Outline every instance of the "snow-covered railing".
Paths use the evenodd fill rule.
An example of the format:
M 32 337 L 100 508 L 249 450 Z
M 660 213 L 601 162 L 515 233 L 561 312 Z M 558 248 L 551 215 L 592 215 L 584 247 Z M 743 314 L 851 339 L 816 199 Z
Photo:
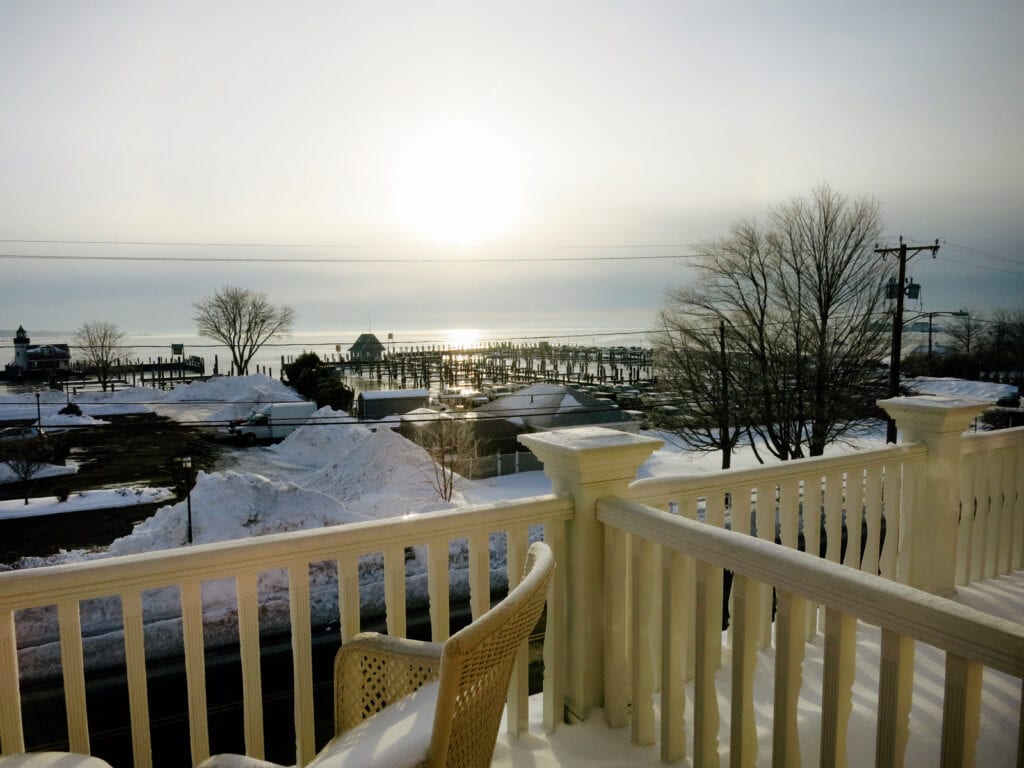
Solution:
M 224 578 L 236 582 L 238 635 L 243 679 L 244 737 L 248 755 L 264 756 L 264 726 L 260 656 L 260 576 L 283 569 L 287 575 L 294 684 L 294 711 L 297 765 L 304 765 L 315 755 L 310 593 L 310 572 L 315 563 L 336 562 L 341 642 L 360 632 L 360 557 L 382 552 L 387 626 L 390 634 L 406 634 L 406 548 L 426 544 L 431 633 L 434 641 L 446 640 L 449 630 L 449 555 L 451 541 L 467 541 L 469 601 L 474 618 L 489 609 L 491 589 L 490 535 L 505 532 L 508 579 L 513 585 L 522 573 L 530 528 L 540 525 L 559 562 L 564 558 L 563 528 L 574 512 L 570 499 L 541 498 L 318 529 L 0 574 L 0 753 L 25 750 L 16 628 L 17 611 L 55 605 L 59 616 L 61 662 L 70 750 L 89 753 L 90 743 L 80 602 L 114 595 L 121 603 L 134 766 L 145 768 L 153 763 L 144 630 L 146 592 L 175 586 L 180 592 L 192 762 L 197 764 L 210 754 L 204 651 L 203 584 Z M 564 573 L 558 572 L 550 594 L 545 637 L 545 708 L 549 728 L 561 719 Z M 528 687 L 525 648 L 511 683 L 508 727 L 515 733 L 526 727 Z
M 976 580 L 993 578 L 1024 567 L 1024 427 L 967 435 L 962 442 L 961 477 L 961 512 L 957 541 L 956 584 L 965 584 Z
M 717 765 L 720 761 L 718 734 L 722 715 L 714 680 L 722 649 L 720 587 L 722 570 L 733 572 L 729 748 L 731 765 L 753 765 L 757 757 L 754 688 L 760 614 L 767 609 L 759 594 L 775 590 L 774 704 L 772 708 L 772 765 L 800 764 L 797 724 L 808 603 L 823 605 L 825 646 L 821 697 L 820 764 L 845 765 L 848 753 L 846 734 L 852 708 L 858 620 L 881 627 L 883 663 L 877 694 L 876 766 L 902 765 L 908 738 L 916 640 L 946 651 L 941 746 L 941 765 L 973 765 L 979 726 L 982 670 L 988 667 L 1024 679 L 1024 628 L 897 583 L 750 536 L 704 524 L 620 498 L 607 498 L 597 501 L 597 519 L 607 527 L 605 569 L 605 713 L 611 725 L 631 724 L 633 742 L 655 744 L 654 692 L 660 691 L 661 757 L 670 762 L 685 756 L 688 731 L 692 735 L 693 765 Z M 692 653 L 693 703 L 692 724 L 687 726 L 685 710 L 688 653 Z

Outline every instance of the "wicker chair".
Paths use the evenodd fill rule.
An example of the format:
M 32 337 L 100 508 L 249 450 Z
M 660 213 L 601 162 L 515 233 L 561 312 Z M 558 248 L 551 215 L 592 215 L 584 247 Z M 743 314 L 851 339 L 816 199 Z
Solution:
M 422 642 L 363 632 L 340 649 L 335 660 L 335 735 L 310 764 L 310 768 L 365 768 L 369 766 L 451 768 L 490 766 L 516 651 L 536 625 L 544 605 L 554 563 L 549 546 L 538 542 L 530 546 L 523 579 L 498 605 L 441 644 Z M 213 755 L 200 768 L 268 768 L 274 764 L 237 755 Z

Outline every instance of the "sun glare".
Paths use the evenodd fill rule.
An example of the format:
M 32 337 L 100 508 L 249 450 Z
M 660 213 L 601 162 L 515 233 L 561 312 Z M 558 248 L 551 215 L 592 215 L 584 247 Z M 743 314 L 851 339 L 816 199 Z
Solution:
M 512 226 L 521 213 L 522 182 L 515 151 L 495 133 L 479 123 L 458 122 L 428 130 L 418 136 L 400 157 L 396 172 L 395 213 L 400 222 L 438 244 L 449 245 L 475 245 L 502 235 Z
M 482 341 L 481 331 L 475 329 L 449 329 L 445 331 L 445 337 L 444 344 L 455 349 L 470 349 L 479 347 Z

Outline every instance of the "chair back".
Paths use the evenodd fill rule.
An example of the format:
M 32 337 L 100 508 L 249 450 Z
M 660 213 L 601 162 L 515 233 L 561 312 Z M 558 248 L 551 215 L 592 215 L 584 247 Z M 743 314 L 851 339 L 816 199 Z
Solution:
M 544 606 L 554 564 L 553 556 L 548 545 L 537 541 L 529 549 L 522 579 L 496 606 L 448 639 L 442 652 L 438 698 L 432 733 L 429 764 L 438 768 L 481 768 L 490 766 L 516 653 L 538 622 Z

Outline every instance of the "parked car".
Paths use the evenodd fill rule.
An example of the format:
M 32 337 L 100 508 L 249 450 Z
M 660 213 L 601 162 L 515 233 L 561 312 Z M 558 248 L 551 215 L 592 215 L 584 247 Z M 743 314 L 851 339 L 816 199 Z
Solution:
M 317 409 L 316 403 L 303 401 L 266 404 L 258 411 L 253 412 L 248 418 L 237 420 L 230 425 L 230 432 L 249 443 L 254 443 L 258 440 L 282 439 L 299 427 L 306 423 L 308 419 Z

